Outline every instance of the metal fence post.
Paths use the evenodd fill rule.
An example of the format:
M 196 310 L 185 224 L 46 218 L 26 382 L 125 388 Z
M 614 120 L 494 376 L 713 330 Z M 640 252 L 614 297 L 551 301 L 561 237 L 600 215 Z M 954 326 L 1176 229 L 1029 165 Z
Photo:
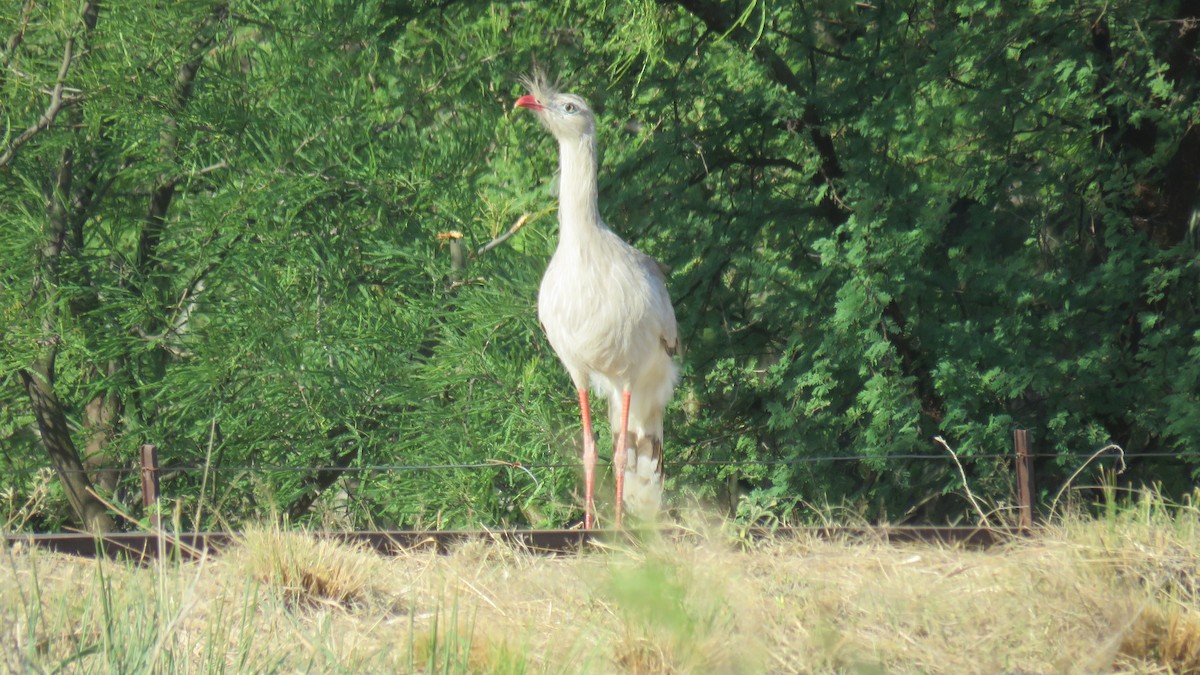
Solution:
M 1033 460 L 1030 450 L 1028 430 L 1018 428 L 1014 433 L 1014 446 L 1016 457 L 1016 472 L 1019 526 L 1023 528 L 1030 528 L 1033 524 L 1033 503 L 1035 494 Z
M 158 457 L 157 446 L 153 444 L 143 444 L 141 448 L 141 478 L 143 503 L 151 525 L 154 530 L 159 530 L 161 526 L 161 518 L 159 510 L 159 500 L 160 490 Z

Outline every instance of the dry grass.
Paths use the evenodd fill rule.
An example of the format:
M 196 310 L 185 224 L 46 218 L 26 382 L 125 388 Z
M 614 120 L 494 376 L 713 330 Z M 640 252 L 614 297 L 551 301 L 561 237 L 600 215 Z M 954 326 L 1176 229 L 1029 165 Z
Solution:
M 303 531 L 286 531 L 276 527 L 254 527 L 242 533 L 241 545 L 235 552 L 238 563 L 246 573 L 288 602 L 300 604 L 330 603 L 342 607 L 351 607 L 365 601 L 384 577 L 384 561 L 361 546 L 352 546 L 326 539 L 318 539 L 311 533 Z
M 1200 672 L 1200 528 L 1195 509 L 1148 503 L 1100 521 L 1075 519 L 1049 529 L 1044 536 L 980 552 L 941 546 L 807 540 L 772 541 L 746 548 L 717 532 L 687 539 L 606 546 L 573 556 L 551 558 L 478 542 L 441 557 L 424 551 L 391 558 L 298 533 L 267 529 L 248 532 L 241 546 L 216 560 L 145 568 L 26 551 L 1 552 L 7 571 L 0 577 L 0 668 L 15 672 L 376 672 L 521 673 L 1100 672 L 1167 673 Z

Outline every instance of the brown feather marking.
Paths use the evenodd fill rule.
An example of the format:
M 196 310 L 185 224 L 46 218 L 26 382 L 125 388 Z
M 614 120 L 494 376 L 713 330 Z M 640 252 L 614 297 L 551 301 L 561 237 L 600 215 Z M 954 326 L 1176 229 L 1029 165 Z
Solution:
M 651 446 L 650 453 L 652 459 L 656 461 L 656 469 L 657 473 L 661 478 L 665 479 L 663 459 L 663 446 L 662 439 L 655 437 L 646 437 L 643 441 L 649 441 Z
M 665 337 L 660 337 L 660 342 L 666 352 L 669 356 L 674 356 L 676 353 L 678 345 L 678 340 L 674 341 L 673 343 L 669 343 Z
M 628 431 L 626 438 L 627 458 L 625 468 L 637 467 L 637 459 L 648 456 L 655 462 L 657 475 L 663 476 L 663 444 L 662 439 L 652 436 L 645 436 L 638 440 L 634 432 Z M 616 448 L 620 432 L 613 432 L 613 447 Z

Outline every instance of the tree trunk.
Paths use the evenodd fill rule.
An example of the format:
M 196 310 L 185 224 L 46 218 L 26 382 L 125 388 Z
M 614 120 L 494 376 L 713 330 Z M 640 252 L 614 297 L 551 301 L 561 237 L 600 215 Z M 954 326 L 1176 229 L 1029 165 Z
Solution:
M 56 173 L 46 190 L 46 236 L 39 252 L 39 267 L 33 283 L 33 295 L 46 297 L 49 315 L 43 320 L 45 336 L 42 341 L 45 352 L 28 368 L 20 370 L 20 376 L 39 426 L 42 443 L 59 477 L 70 504 L 84 529 L 95 532 L 112 530 L 115 526 L 104 505 L 96 494 L 69 432 L 64 408 L 55 390 L 55 361 L 61 340 L 55 332 L 55 321 L 52 317 L 58 310 L 56 297 L 61 256 L 67 244 L 69 211 L 74 172 L 74 152 L 69 147 L 63 151 Z
M 21 380 L 29 397 L 42 437 L 42 442 L 59 477 L 71 506 L 86 530 L 94 532 L 110 531 L 115 528 L 104 504 L 96 495 L 68 430 L 65 412 L 54 388 L 54 362 L 57 346 L 52 344 L 47 347 L 49 351 L 30 368 L 20 371 Z
M 97 482 L 103 490 L 110 493 L 116 490 L 119 473 L 112 469 L 114 459 L 107 451 L 108 444 L 113 437 L 123 408 L 121 398 L 115 391 L 110 390 L 96 396 L 86 404 L 84 411 L 84 426 L 88 433 L 83 455 L 83 460 L 88 470 L 93 472 Z M 110 359 L 106 367 L 107 376 L 112 377 L 120 369 L 120 360 Z M 93 370 L 97 375 L 101 374 Z

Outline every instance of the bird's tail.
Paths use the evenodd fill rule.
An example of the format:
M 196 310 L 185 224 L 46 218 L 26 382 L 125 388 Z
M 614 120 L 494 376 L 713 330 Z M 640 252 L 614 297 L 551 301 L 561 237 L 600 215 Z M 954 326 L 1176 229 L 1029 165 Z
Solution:
M 666 351 L 661 351 L 657 358 L 643 365 L 639 378 L 632 382 L 626 440 L 626 459 L 624 468 L 623 501 L 627 511 L 632 515 L 643 520 L 651 520 L 657 517 L 662 503 L 664 476 L 663 447 L 664 413 L 678 377 L 678 369 Z M 611 387 L 610 392 L 610 420 L 614 435 L 614 453 L 618 442 L 623 394 L 621 387 Z
M 627 433 L 626 445 L 627 451 L 624 484 L 624 504 L 631 514 L 639 518 L 648 520 L 656 517 L 661 506 L 664 473 L 663 468 L 663 442 L 661 436 L 650 433 L 639 433 L 632 430 Z M 614 448 L 617 440 L 618 431 L 614 436 Z

